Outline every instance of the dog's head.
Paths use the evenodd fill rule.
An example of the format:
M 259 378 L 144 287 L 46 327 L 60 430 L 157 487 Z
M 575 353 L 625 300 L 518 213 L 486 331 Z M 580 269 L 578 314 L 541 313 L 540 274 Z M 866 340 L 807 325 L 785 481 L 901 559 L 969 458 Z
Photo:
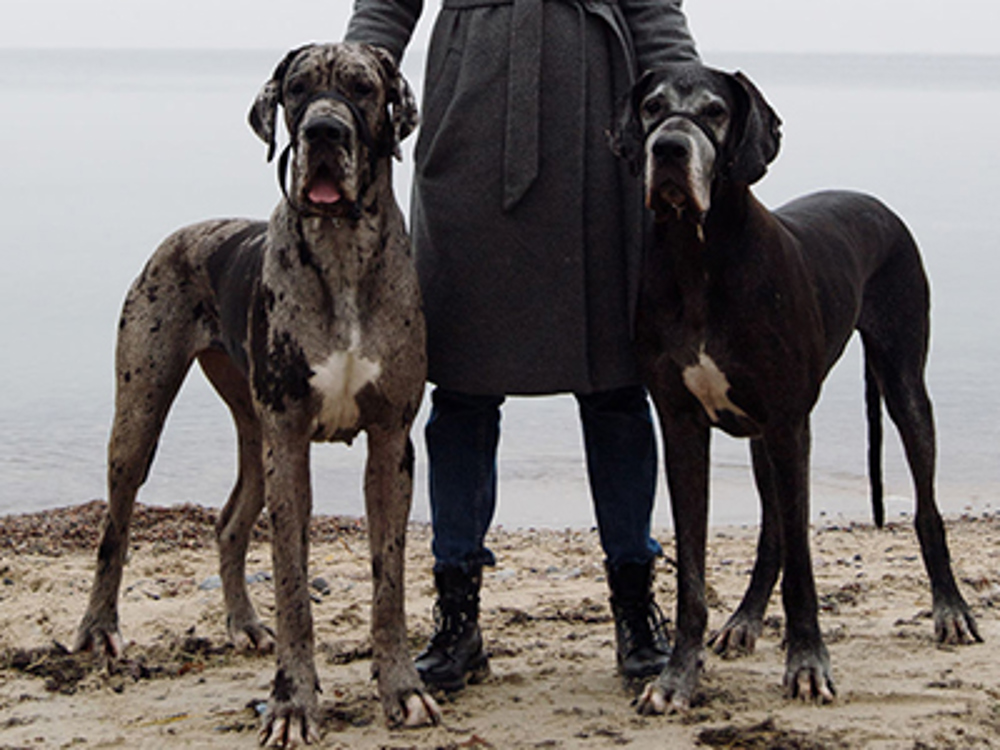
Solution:
M 284 122 L 290 139 L 289 150 L 292 155 L 290 201 L 312 213 L 333 216 L 354 215 L 365 188 L 373 179 L 380 160 L 399 154 L 399 144 L 417 124 L 416 99 L 389 52 L 364 44 L 343 43 L 304 46 L 288 53 L 261 89 L 249 113 L 249 122 L 255 133 L 268 145 L 267 161 L 274 158 L 278 106 L 284 107 Z M 284 190 L 285 155 L 278 166 Z
M 779 151 L 781 121 L 754 85 L 741 73 L 730 74 L 694 63 L 669 65 L 649 71 L 636 83 L 611 136 L 611 145 L 616 154 L 629 162 L 635 174 L 643 173 L 646 205 L 658 214 L 687 212 L 700 224 L 710 209 L 714 188 L 723 181 L 746 186 L 761 179 Z

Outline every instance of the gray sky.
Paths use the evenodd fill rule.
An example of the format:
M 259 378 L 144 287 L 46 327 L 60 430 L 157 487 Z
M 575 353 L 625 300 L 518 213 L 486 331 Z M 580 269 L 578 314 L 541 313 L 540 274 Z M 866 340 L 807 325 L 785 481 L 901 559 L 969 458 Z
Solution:
M 0 15 L 0 47 L 239 47 L 284 49 L 310 40 L 337 40 L 343 33 L 353 0 L 27 0 L 3 0 Z M 685 7 L 700 47 L 707 51 L 773 51 L 890 52 L 1000 54 L 1000 0 L 687 0 Z M 422 37 L 438 5 L 438 0 L 426 0 L 425 16 L 421 24 Z

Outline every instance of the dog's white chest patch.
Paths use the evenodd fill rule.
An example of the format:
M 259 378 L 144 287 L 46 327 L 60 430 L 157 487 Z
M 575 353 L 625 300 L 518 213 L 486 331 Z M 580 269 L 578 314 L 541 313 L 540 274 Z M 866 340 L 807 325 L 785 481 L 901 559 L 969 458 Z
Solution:
M 329 439 L 341 431 L 349 431 L 357 428 L 360 412 L 356 396 L 366 385 L 376 383 L 381 373 L 381 363 L 361 356 L 357 342 L 358 337 L 354 336 L 351 346 L 346 350 L 333 351 L 325 361 L 312 367 L 313 373 L 309 381 L 312 388 L 322 399 L 314 430 L 317 437 Z
M 719 411 L 729 411 L 739 416 L 747 416 L 744 411 L 734 404 L 729 397 L 730 385 L 726 376 L 712 359 L 708 356 L 703 347 L 699 352 L 697 364 L 686 367 L 682 374 L 684 384 L 692 394 L 698 398 L 713 423 L 719 423 Z

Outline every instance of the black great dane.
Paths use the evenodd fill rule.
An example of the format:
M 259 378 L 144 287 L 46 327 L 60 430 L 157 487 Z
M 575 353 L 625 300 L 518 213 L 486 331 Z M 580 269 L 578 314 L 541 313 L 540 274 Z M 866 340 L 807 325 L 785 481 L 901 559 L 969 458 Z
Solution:
M 307 745 L 318 738 L 317 688 L 307 571 L 311 497 L 309 457 L 311 441 L 350 441 L 364 429 L 368 451 L 364 482 L 374 592 L 372 608 L 373 669 L 388 722 L 413 725 L 438 721 L 440 712 L 424 690 L 408 653 L 403 600 L 404 544 L 411 498 L 414 453 L 408 435 L 423 393 L 426 369 L 424 325 L 416 274 L 402 215 L 392 192 L 391 160 L 399 141 L 414 127 L 416 112 L 411 92 L 388 54 L 362 45 L 311 45 L 288 53 L 263 87 L 250 113 L 251 126 L 274 153 L 278 107 L 283 107 L 291 143 L 278 162 L 284 196 L 268 221 L 213 220 L 179 230 L 161 244 L 127 294 L 119 325 L 116 358 L 116 408 L 108 452 L 109 504 L 89 606 L 77 632 L 76 647 L 105 649 L 116 657 L 122 650 L 117 604 L 134 498 L 147 473 L 170 405 L 195 359 L 231 411 L 239 440 L 239 477 L 216 526 L 229 635 L 236 644 L 277 651 L 277 671 L 261 734 L 262 743 L 275 746 Z M 276 633 L 259 621 L 248 596 L 244 576 L 246 551 L 253 525 L 266 505 L 271 528 L 277 623 Z
M 915 242 L 901 220 L 874 197 L 851 192 L 822 192 L 798 199 L 772 213 L 757 201 L 748 187 L 762 177 L 779 150 L 780 119 L 747 77 L 684 63 L 646 73 L 637 84 L 612 138 L 612 147 L 644 174 L 646 201 L 656 220 L 643 264 L 636 340 L 644 379 L 655 402 L 665 442 L 666 470 L 676 534 L 678 573 L 677 637 L 668 665 L 638 700 L 641 713 L 686 709 L 696 687 L 707 620 L 705 581 L 710 427 L 750 439 L 753 469 L 762 507 L 762 527 L 752 581 L 739 608 L 713 641 L 717 651 L 753 647 L 771 591 L 781 570 L 787 649 L 785 686 L 789 695 L 828 702 L 835 697 L 829 659 L 821 634 L 808 540 L 810 417 L 824 379 L 856 329 L 861 333 L 864 351 L 873 470 L 879 470 L 882 399 L 901 435 L 916 490 L 916 526 L 933 593 L 935 629 L 939 640 L 957 644 L 979 640 L 974 619 L 956 586 L 934 493 L 935 438 L 931 404 L 923 381 L 929 334 L 929 288 Z M 880 479 L 872 477 L 874 491 L 880 493 Z

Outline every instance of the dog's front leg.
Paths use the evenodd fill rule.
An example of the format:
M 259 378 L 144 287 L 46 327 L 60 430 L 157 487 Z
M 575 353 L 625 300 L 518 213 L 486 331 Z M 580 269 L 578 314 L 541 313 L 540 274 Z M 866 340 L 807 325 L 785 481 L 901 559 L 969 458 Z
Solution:
M 739 606 L 720 630 L 710 637 L 709 644 L 717 654 L 727 657 L 734 657 L 754 651 L 757 639 L 762 632 L 764 613 L 781 569 L 782 551 L 781 520 L 773 470 L 762 440 L 753 438 L 751 445 L 754 475 L 761 503 L 761 527 L 758 542 L 756 560 L 749 585 Z
M 786 620 L 786 634 L 787 650 L 784 683 L 787 695 L 805 700 L 832 701 L 835 693 L 828 653 L 822 639 L 818 621 L 818 603 L 812 568 L 809 541 L 809 467 L 810 437 L 809 422 L 807 416 L 802 422 L 772 429 L 764 438 L 764 447 L 771 464 L 782 527 L 783 564 L 782 597 Z
M 317 700 L 318 680 L 314 663 L 313 632 L 307 572 L 309 521 L 311 510 L 311 497 L 309 467 L 309 443 L 306 430 L 281 428 L 279 419 L 275 418 L 272 423 L 264 425 L 263 442 L 265 481 L 265 499 L 271 527 L 277 625 L 277 668 L 268 707 L 260 733 L 261 743 L 271 747 L 293 747 L 318 741 L 317 720 Z
M 412 727 L 438 723 L 441 717 L 440 710 L 423 686 L 407 649 L 404 594 L 405 538 L 412 497 L 414 456 L 408 430 L 389 431 L 374 426 L 368 429 L 368 456 L 365 474 L 365 496 L 372 570 L 373 592 L 371 625 L 373 645 L 373 672 L 378 680 L 380 698 L 388 725 Z
M 689 708 L 697 684 L 702 663 L 702 645 L 708 617 L 705 595 L 705 567 L 708 506 L 709 428 L 697 412 L 688 411 L 677 414 L 665 414 L 658 404 L 665 447 L 665 461 L 675 532 L 678 576 L 677 625 L 676 641 L 668 663 L 658 678 L 647 686 L 638 702 L 638 711 L 643 714 L 657 714 L 669 711 L 683 711 Z

